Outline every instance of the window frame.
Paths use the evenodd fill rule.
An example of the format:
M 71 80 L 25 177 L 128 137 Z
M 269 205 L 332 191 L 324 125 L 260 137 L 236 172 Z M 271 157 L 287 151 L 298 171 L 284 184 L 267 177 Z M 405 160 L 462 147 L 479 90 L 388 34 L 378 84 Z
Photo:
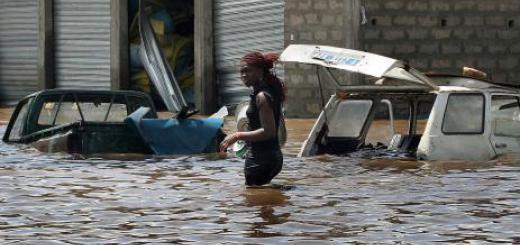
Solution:
M 370 99 L 366 99 L 373 102 L 370 109 L 369 113 L 367 116 L 360 133 L 357 138 L 359 138 L 362 136 L 361 132 L 366 131 L 364 138 L 364 143 L 367 144 L 367 137 L 371 131 L 373 125 L 376 120 L 375 117 L 378 112 L 377 110 L 380 108 L 385 108 L 388 112 L 388 116 L 385 120 L 389 120 L 389 125 L 388 125 L 391 129 L 391 136 L 388 142 L 390 142 L 391 138 L 395 133 L 395 125 L 394 110 L 392 101 L 386 98 L 374 98 Z M 373 113 L 371 120 L 369 119 Z M 370 122 L 370 125 L 367 124 Z M 371 143 L 373 142 L 368 142 Z
M 363 136 L 363 132 L 366 128 L 371 114 L 374 109 L 375 103 L 375 99 L 373 98 L 355 98 L 353 99 L 341 100 L 337 103 L 341 103 L 343 101 L 370 101 L 371 103 L 366 116 L 359 131 L 358 130 L 357 136 L 331 136 L 329 135 L 330 131 L 330 128 L 328 128 L 328 132 L 327 132 L 326 136 L 330 138 L 342 138 L 359 139 Z M 330 124 L 330 122 L 327 122 L 327 124 Z M 331 125 L 326 125 L 328 127 Z M 334 119 L 336 118 L 332 119 L 332 120 L 336 120 Z M 330 118 L 328 119 L 331 120 Z
M 441 132 L 445 135 L 480 135 L 484 134 L 485 130 L 486 107 L 486 96 L 482 93 L 475 92 L 473 93 L 450 93 L 448 96 L 444 110 L 442 123 L 441 126 Z M 453 96 L 467 96 L 469 95 L 477 95 L 482 97 L 482 111 L 481 124 L 481 128 L 480 132 L 446 132 L 444 127 L 446 122 L 447 113 L 450 99 Z
M 52 120 L 52 124 L 40 124 L 41 109 L 46 105 L 44 104 L 52 101 L 48 99 L 54 96 L 47 96 L 40 100 L 41 106 L 39 106 L 39 111 L 36 120 L 36 124 L 40 127 L 52 127 L 64 124 L 55 124 L 59 114 L 64 112 L 60 109 L 64 103 L 76 104 L 78 108 L 78 112 L 81 119 L 79 121 L 95 123 L 123 123 L 124 119 L 120 121 L 107 121 L 111 113 L 112 108 L 114 108 L 114 104 L 120 104 L 125 106 L 127 116 L 130 115 L 128 106 L 129 102 L 127 95 L 119 95 L 115 94 L 110 96 L 110 100 L 108 108 L 103 121 L 97 121 L 87 120 L 90 118 L 85 118 L 85 114 L 83 112 L 81 107 L 82 103 L 91 101 L 87 100 L 81 100 L 80 98 L 87 95 L 73 93 L 67 94 L 59 95 L 58 100 L 54 101 L 57 105 L 57 109 L 53 116 Z M 116 103 L 116 99 L 121 99 L 125 103 Z M 64 100 L 67 96 L 71 96 L 73 98 L 70 100 Z
M 491 134 L 495 137 L 514 138 L 520 138 L 519 136 L 505 135 L 500 134 L 496 134 L 496 119 L 497 119 L 493 114 L 491 110 L 490 113 L 490 119 L 492 123 L 491 125 L 493 125 Z M 496 94 L 491 94 L 490 97 L 490 101 L 491 99 L 490 105 L 494 105 L 493 104 L 493 99 L 494 97 L 503 96 L 507 96 L 511 97 L 516 98 L 517 102 L 519 102 L 519 108 L 520 106 L 520 95 L 516 94 L 508 94 L 498 93 Z M 492 110 L 492 106 L 491 107 Z

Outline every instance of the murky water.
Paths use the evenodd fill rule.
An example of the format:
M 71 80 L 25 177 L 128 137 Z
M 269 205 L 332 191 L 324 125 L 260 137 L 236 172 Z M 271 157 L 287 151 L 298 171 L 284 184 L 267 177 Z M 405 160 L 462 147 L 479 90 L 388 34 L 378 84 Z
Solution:
M 303 138 L 299 128 L 308 130 L 309 122 L 295 120 L 290 128 L 284 168 L 274 182 L 274 188 L 246 189 L 243 184 L 242 160 L 234 158 L 221 159 L 211 156 L 157 158 L 136 156 L 115 157 L 82 159 L 81 157 L 61 154 L 42 154 L 26 146 L 0 144 L 0 238 L 3 244 L 19 242 L 23 244 L 158 243 L 277 243 L 306 243 L 310 244 L 355 242 L 368 243 L 390 243 L 394 242 L 415 243 L 446 242 L 459 243 L 520 243 L 520 159 L 515 157 L 485 162 L 431 162 L 347 159 L 329 156 L 304 159 L 292 158 Z M 2 125 L 0 135 L 6 129 Z

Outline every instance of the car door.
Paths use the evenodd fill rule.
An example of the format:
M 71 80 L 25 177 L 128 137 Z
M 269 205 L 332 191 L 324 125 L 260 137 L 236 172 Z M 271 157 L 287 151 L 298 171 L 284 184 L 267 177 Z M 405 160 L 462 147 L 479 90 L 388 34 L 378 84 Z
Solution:
M 485 124 L 489 119 L 489 103 L 485 100 L 489 97 L 479 91 L 468 91 L 461 92 L 443 91 L 437 95 L 430 117 L 423 135 L 420 141 L 417 152 L 417 158 L 425 160 L 487 160 L 492 158 L 496 155 L 490 141 L 489 123 Z
M 341 147 L 340 144 L 347 142 L 351 143 L 353 148 L 357 146 L 365 128 L 368 118 L 374 104 L 372 100 L 368 99 L 350 99 L 346 100 L 333 96 L 322 111 L 309 134 L 308 138 L 304 142 L 298 156 L 303 157 L 319 154 L 320 146 L 324 144 L 324 139 L 327 139 L 326 145 L 331 145 Z M 333 141 L 336 143 L 331 143 Z
M 520 98 L 518 95 L 504 94 L 493 94 L 491 97 L 491 109 L 490 107 L 491 115 L 490 122 L 492 131 L 490 137 L 491 143 L 497 155 L 515 152 L 520 152 Z

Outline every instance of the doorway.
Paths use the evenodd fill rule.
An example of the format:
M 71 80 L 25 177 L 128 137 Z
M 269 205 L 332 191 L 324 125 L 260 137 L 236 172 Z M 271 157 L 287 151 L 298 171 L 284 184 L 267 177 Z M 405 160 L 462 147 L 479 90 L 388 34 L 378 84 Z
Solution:
M 195 103 L 194 90 L 194 0 L 145 0 L 144 5 L 145 11 L 150 20 L 157 42 L 170 66 L 181 89 L 184 97 L 187 103 Z M 139 0 L 129 0 L 128 10 L 129 24 L 128 39 L 129 37 L 129 64 L 130 78 L 129 89 L 145 92 L 151 96 L 158 110 L 165 109 L 164 103 L 149 78 L 139 57 L 140 39 L 138 20 Z

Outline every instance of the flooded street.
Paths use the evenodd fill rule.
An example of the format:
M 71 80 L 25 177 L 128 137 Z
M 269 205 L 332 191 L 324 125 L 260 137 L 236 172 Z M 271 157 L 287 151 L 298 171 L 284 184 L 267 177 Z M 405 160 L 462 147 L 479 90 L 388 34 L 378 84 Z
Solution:
M 272 243 L 302 243 L 315 244 L 355 242 L 368 243 L 390 243 L 394 242 L 417 243 L 441 242 L 464 243 L 520 243 L 520 161 L 520 157 L 511 157 L 485 162 L 437 162 L 385 160 L 364 160 L 326 156 L 300 159 L 294 157 L 312 124 L 311 120 L 293 120 L 288 122 L 289 141 L 285 150 L 284 168 L 271 187 L 254 189 L 244 187 L 243 160 L 236 158 L 219 159 L 215 156 L 167 157 L 118 156 L 105 158 L 85 158 L 63 154 L 43 154 L 27 146 L 0 144 L 0 238 L 3 244 L 20 242 L 24 244 L 147 243 Z M 1 136 L 6 128 L 3 124 L 0 130 Z

